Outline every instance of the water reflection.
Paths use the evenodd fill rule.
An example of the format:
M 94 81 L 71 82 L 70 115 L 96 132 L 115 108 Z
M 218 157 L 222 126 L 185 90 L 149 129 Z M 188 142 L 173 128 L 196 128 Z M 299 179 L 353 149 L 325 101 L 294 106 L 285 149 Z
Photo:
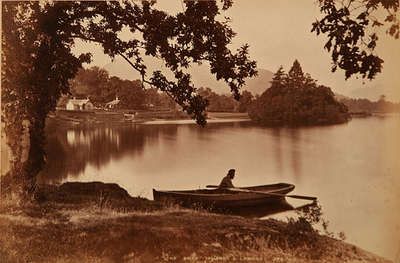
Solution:
M 268 205 L 267 208 L 265 205 L 259 206 L 251 206 L 238 209 L 232 209 L 229 211 L 220 211 L 221 213 L 233 215 L 237 215 L 250 218 L 262 218 L 268 216 L 273 215 L 284 212 L 291 211 L 297 209 L 290 204 L 286 201 L 282 202 Z
M 297 180 L 300 181 L 301 179 L 302 169 L 301 165 L 300 146 L 301 139 L 300 130 L 295 128 L 293 128 L 289 130 L 290 145 L 291 151 L 291 157 L 293 173 L 296 174 Z
M 86 168 L 90 165 L 99 170 L 113 161 L 117 161 L 127 156 L 133 160 L 138 156 L 143 156 L 145 148 L 159 148 L 162 144 L 166 144 L 165 154 L 172 150 L 177 139 L 178 129 L 181 134 L 180 136 L 189 138 L 188 142 L 189 144 L 194 133 L 200 141 L 207 141 L 211 135 L 216 133 L 221 129 L 232 127 L 247 126 L 243 123 L 225 123 L 217 125 L 210 124 L 204 128 L 194 125 L 182 126 L 165 124 L 163 125 L 110 125 L 104 124 L 93 126 L 67 127 L 59 126 L 54 121 L 50 120 L 46 127 L 47 133 L 47 143 L 46 147 L 47 157 L 47 163 L 45 168 L 38 177 L 39 182 L 48 183 L 58 183 L 63 181 L 69 177 L 77 178 L 84 173 Z M 153 160 L 156 162 L 161 160 Z
M 272 131 L 272 133 L 275 139 L 274 142 L 274 148 L 273 146 L 274 151 L 274 155 L 276 159 L 276 164 L 277 170 L 281 172 L 282 173 L 284 166 L 283 168 L 282 155 L 282 147 L 281 132 L 281 128 L 274 128 Z
M 100 169 L 114 160 L 118 160 L 128 155 L 132 158 L 142 154 L 145 147 L 158 143 L 161 135 L 169 136 L 171 138 L 176 137 L 177 130 L 176 126 L 162 127 L 155 129 L 148 126 L 138 126 L 134 125 L 124 126 L 118 126 L 106 125 L 83 127 L 65 127 L 57 126 L 56 123 L 49 123 L 47 126 L 48 135 L 46 148 L 47 156 L 47 165 L 38 178 L 39 182 L 56 183 L 61 182 L 69 176 L 77 177 L 83 173 L 88 165 Z
M 227 123 L 211 123 L 202 128 L 194 124 L 130 125 L 107 125 L 75 128 L 48 125 L 47 166 L 41 177 L 41 181 L 57 183 L 67 181 L 99 181 L 117 183 L 134 196 L 138 195 L 151 199 L 152 188 L 159 190 L 179 190 L 203 188 L 209 184 L 218 184 L 229 168 L 236 168 L 237 173 L 233 184 L 237 186 L 250 186 L 283 182 L 296 184 L 295 194 L 318 196 L 326 217 L 330 222 L 331 231 L 339 232 L 344 231 L 350 242 L 392 259 L 400 241 L 400 214 L 399 210 L 400 190 L 400 163 L 397 158 L 400 154 L 400 117 L 354 119 L 349 124 L 294 129 L 258 127 L 249 122 Z M 287 201 L 293 205 L 293 199 Z

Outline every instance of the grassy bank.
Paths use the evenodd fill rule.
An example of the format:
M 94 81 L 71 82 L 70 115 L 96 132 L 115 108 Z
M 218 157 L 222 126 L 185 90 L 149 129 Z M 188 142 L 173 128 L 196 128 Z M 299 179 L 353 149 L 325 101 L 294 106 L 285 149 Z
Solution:
M 287 223 L 271 219 L 265 220 L 250 219 L 242 217 L 216 214 L 201 210 L 190 210 L 158 203 L 140 198 L 131 198 L 125 190 L 114 184 L 90 183 L 68 183 L 59 187 L 51 186 L 41 186 L 37 194 L 38 203 L 17 207 L 3 200 L 0 213 L 0 262 L 389 262 L 370 253 L 338 240 L 322 235 L 300 220 L 291 220 Z

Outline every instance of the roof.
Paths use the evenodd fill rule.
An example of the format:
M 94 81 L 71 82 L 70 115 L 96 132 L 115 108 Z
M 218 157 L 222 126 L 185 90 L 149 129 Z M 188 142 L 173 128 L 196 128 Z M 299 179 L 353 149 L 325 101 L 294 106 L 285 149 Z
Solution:
M 87 103 L 90 102 L 89 99 L 78 99 L 72 98 L 74 99 L 71 99 L 67 102 L 75 105 L 82 105 Z

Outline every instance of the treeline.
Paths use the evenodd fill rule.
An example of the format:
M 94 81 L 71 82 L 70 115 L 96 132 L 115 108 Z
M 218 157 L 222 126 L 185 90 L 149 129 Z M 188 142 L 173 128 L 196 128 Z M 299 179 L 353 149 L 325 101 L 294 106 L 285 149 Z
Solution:
M 114 107 L 121 109 L 144 109 L 150 106 L 155 106 L 173 109 L 175 108 L 175 103 L 169 96 L 164 93 L 158 92 L 156 88 L 143 89 L 141 81 L 137 80 L 133 81 L 129 80 L 123 80 L 115 76 L 110 77 L 108 72 L 104 69 L 97 67 L 93 67 L 88 69 L 81 68 L 75 77 L 70 83 L 71 87 L 71 96 L 62 98 L 59 103 L 59 107 L 65 105 L 70 97 L 83 98 L 89 98 L 93 104 L 99 107 L 103 106 L 107 103 L 117 98 L 121 101 Z
M 115 76 L 110 77 L 108 72 L 104 69 L 97 67 L 93 67 L 88 69 L 81 68 L 76 76 L 71 82 L 71 96 L 60 99 L 59 106 L 64 106 L 68 101 L 69 97 L 84 98 L 89 98 L 94 105 L 100 107 L 113 100 L 117 97 L 121 101 L 114 107 L 121 109 L 145 109 L 151 106 L 154 106 L 159 108 L 176 109 L 176 104 L 169 96 L 164 93 L 159 92 L 156 88 L 151 88 L 143 89 L 142 84 L 140 80 L 130 81 L 132 80 L 123 80 Z M 235 100 L 232 95 L 221 95 L 214 92 L 209 88 L 202 88 L 197 89 L 197 93 L 201 95 L 208 100 L 209 104 L 206 111 L 215 112 L 247 112 L 249 106 L 252 102 L 254 98 L 250 91 L 243 91 L 239 101 Z
M 348 98 L 344 97 L 339 100 L 346 105 L 351 113 L 377 113 L 377 112 L 381 113 L 400 112 L 400 103 L 393 103 L 385 100 L 385 96 L 383 94 L 378 101 L 371 101 L 367 99 L 356 99 Z
M 349 118 L 348 108 L 342 103 L 338 102 L 330 88 L 322 85 L 317 85 L 316 80 L 312 79 L 310 75 L 304 73 L 299 62 L 295 60 L 292 67 L 287 74 L 281 66 L 275 74 L 271 82 L 271 87 L 264 92 L 251 106 L 249 112 L 250 118 L 257 122 L 268 125 L 304 125 L 327 124 L 346 122 Z
M 341 96 L 336 100 L 334 95 L 330 88 L 322 85 L 317 85 L 317 81 L 311 78 L 310 74 L 304 73 L 297 59 L 287 74 L 281 66 L 275 74 L 271 82 L 271 88 L 267 89 L 261 96 L 255 96 L 249 91 L 243 91 L 239 101 L 235 100 L 233 96 L 217 94 L 209 88 L 200 87 L 196 92 L 208 100 L 207 112 L 248 112 L 251 119 L 261 123 L 274 125 L 285 124 L 293 125 L 304 124 L 317 124 L 338 123 L 348 121 L 349 113 L 400 112 L 400 103 L 393 103 L 385 100 L 385 96 L 381 96 L 380 100 L 373 102 L 367 99 L 353 99 Z M 88 69 L 81 68 L 71 83 L 71 97 L 82 98 L 89 98 L 94 105 L 101 107 L 118 97 L 120 101 L 114 108 L 121 109 L 146 109 L 153 107 L 168 109 L 176 109 L 176 103 L 164 93 L 159 92 L 156 88 L 143 89 L 141 81 L 123 80 L 115 76 L 110 76 L 106 70 L 98 67 L 93 67 Z M 69 97 L 64 97 L 59 101 L 59 106 L 64 106 L 68 101 Z
M 209 88 L 204 88 L 202 87 L 197 90 L 197 93 L 208 100 L 209 104 L 207 107 L 207 111 L 212 112 L 247 112 L 249 107 L 253 101 L 254 97 L 251 92 L 245 90 L 242 93 L 239 101 L 234 99 L 233 95 L 221 95 L 214 92 Z

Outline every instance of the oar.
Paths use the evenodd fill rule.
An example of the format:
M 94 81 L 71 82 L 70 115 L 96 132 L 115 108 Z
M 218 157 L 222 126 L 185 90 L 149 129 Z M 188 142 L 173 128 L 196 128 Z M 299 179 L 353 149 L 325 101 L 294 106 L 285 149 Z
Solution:
M 276 193 L 272 193 L 257 191 L 243 189 L 237 188 L 223 188 L 230 191 L 243 192 L 250 193 L 254 193 L 272 196 L 277 196 L 294 198 L 299 199 L 311 200 L 313 201 L 317 200 L 317 197 L 306 196 L 298 195 L 288 195 Z M 208 185 L 205 187 L 210 188 L 217 188 L 220 186 L 212 185 Z

